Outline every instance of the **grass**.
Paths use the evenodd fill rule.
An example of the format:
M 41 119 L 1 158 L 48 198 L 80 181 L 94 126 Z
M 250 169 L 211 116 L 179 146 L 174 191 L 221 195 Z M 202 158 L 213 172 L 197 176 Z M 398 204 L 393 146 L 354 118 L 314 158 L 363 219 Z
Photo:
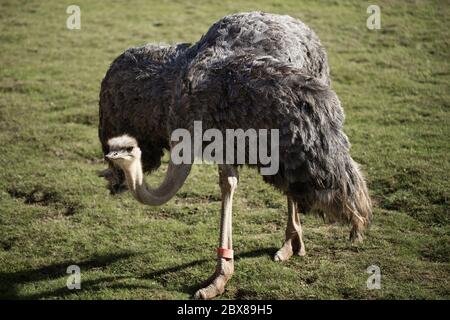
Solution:
M 234 207 L 234 240 L 236 255 L 235 274 L 222 298 L 235 299 L 450 299 L 449 146 L 450 71 L 449 66 L 450 30 L 446 27 L 450 6 L 443 1 L 376 1 L 381 9 L 381 30 L 367 30 L 366 25 L 368 2 L 354 1 L 180 1 L 130 1 L 126 2 L 76 1 L 81 8 L 81 31 L 66 30 L 66 9 L 73 1 L 22 1 L 0 2 L 0 297 L 19 299 L 188 299 L 214 269 L 218 233 L 220 202 L 217 172 L 213 166 L 196 165 L 186 184 L 173 200 L 161 207 L 146 207 L 139 204 L 127 193 L 114 198 L 110 196 L 95 171 L 104 168 L 97 132 L 98 95 L 100 82 L 112 60 L 126 48 L 150 42 L 195 42 L 220 17 L 233 12 L 257 10 L 288 14 L 301 19 L 314 29 L 327 49 L 332 71 L 333 87 L 341 99 L 347 115 L 345 129 L 353 145 L 352 154 L 367 173 L 371 194 L 376 203 L 374 222 L 363 245 L 351 245 L 347 240 L 349 228 L 324 224 L 312 215 L 303 217 L 307 257 L 295 257 L 285 263 L 275 263 L 270 259 L 282 243 L 286 221 L 286 200 L 261 180 L 254 171 L 243 169 Z M 73 291 L 66 289 L 66 268 L 73 263 L 79 265 L 82 273 L 82 289 Z M 378 264 L 382 274 L 381 290 L 368 290 L 366 267 Z M 159 172 L 149 180 L 162 179 Z

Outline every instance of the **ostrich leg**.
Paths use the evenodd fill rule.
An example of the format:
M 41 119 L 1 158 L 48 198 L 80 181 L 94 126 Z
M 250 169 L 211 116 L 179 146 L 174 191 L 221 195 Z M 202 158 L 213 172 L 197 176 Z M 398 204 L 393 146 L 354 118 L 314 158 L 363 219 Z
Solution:
M 302 257 L 306 254 L 302 236 L 302 229 L 300 220 L 300 216 L 298 212 L 296 202 L 288 196 L 288 222 L 287 227 L 285 233 L 285 240 L 284 244 L 281 249 L 278 250 L 274 257 L 274 261 L 283 261 L 287 260 L 295 253 Z
M 232 246 L 232 205 L 233 195 L 238 183 L 238 172 L 236 167 L 225 165 L 219 165 L 219 181 L 222 197 L 221 221 L 220 234 L 220 246 L 217 251 L 218 255 L 216 269 L 212 276 L 206 281 L 205 287 L 199 290 L 195 293 L 194 297 L 198 299 L 208 299 L 213 298 L 223 293 L 226 284 L 234 272 L 234 264 Z

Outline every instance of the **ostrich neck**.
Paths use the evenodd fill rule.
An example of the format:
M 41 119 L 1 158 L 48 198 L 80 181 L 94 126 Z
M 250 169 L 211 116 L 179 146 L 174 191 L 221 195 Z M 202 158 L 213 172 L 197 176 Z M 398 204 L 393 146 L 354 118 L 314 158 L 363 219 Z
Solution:
M 149 191 L 147 186 L 144 180 L 144 175 L 141 160 L 139 159 L 131 164 L 126 171 L 124 170 L 126 178 L 127 183 L 130 191 L 131 191 L 135 198 L 141 202 L 145 202 L 148 197 L 152 198 Z
M 170 160 L 164 181 L 155 189 L 149 188 L 145 182 L 141 159 L 138 159 L 125 169 L 124 170 L 128 186 L 134 197 L 141 203 L 149 205 L 160 205 L 165 203 L 170 200 L 181 187 L 189 174 L 191 165 L 174 165 Z

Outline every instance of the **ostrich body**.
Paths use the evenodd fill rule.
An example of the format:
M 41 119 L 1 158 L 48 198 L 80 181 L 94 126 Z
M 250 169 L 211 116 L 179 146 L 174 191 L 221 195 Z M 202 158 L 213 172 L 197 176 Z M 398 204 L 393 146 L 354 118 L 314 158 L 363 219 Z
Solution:
M 263 178 L 286 195 L 288 200 L 288 220 L 284 244 L 274 257 L 276 261 L 288 260 L 294 254 L 305 255 L 299 212 L 318 212 L 331 221 L 344 221 L 352 224 L 351 240 L 361 240 L 364 228 L 368 225 L 371 217 L 371 204 L 364 178 L 349 153 L 350 145 L 342 130 L 344 115 L 339 99 L 330 87 L 329 71 L 326 53 L 314 32 L 301 22 L 290 17 L 254 12 L 227 16 L 213 25 L 200 41 L 193 45 L 183 44 L 165 47 L 149 45 L 127 50 L 113 62 L 102 83 L 100 95 L 100 116 L 99 135 L 104 153 L 110 165 L 102 174 L 109 180 L 109 187 L 112 193 L 125 189 L 125 183 L 136 199 L 144 204 L 160 205 L 168 201 L 182 186 L 190 171 L 190 164 L 175 165 L 170 159 L 166 177 L 157 189 L 149 188 L 144 181 L 144 173 L 158 168 L 164 149 L 171 150 L 170 134 L 176 129 L 182 128 L 192 132 L 194 121 L 201 121 L 204 129 L 215 128 L 225 134 L 226 129 L 279 129 L 279 173 Z M 232 253 L 231 220 L 233 195 L 238 183 L 238 166 L 231 164 L 219 165 L 219 182 L 222 194 L 222 216 L 217 268 L 204 287 L 194 295 L 199 298 L 211 298 L 221 293 L 234 270 Z

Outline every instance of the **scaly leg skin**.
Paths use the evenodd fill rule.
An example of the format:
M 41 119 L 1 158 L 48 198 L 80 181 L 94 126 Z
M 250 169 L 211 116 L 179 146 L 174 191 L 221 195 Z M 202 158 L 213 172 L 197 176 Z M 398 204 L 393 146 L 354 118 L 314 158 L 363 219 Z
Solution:
M 219 165 L 219 181 L 222 197 L 221 222 L 220 241 L 220 247 L 223 248 L 232 250 L 232 203 L 233 197 L 238 181 L 238 173 L 236 167 L 225 165 Z M 234 272 L 234 260 L 218 257 L 218 261 L 215 272 L 213 274 L 207 281 L 204 287 L 195 293 L 194 298 L 199 299 L 211 299 L 223 293 L 225 289 L 226 284 L 232 276 Z
M 289 259 L 293 254 L 296 254 L 303 257 L 306 253 L 305 248 L 302 237 L 302 228 L 300 220 L 300 216 L 298 211 L 297 206 L 294 200 L 288 196 L 288 221 L 285 234 L 285 240 L 284 244 L 277 252 L 274 257 L 274 261 L 285 261 Z

